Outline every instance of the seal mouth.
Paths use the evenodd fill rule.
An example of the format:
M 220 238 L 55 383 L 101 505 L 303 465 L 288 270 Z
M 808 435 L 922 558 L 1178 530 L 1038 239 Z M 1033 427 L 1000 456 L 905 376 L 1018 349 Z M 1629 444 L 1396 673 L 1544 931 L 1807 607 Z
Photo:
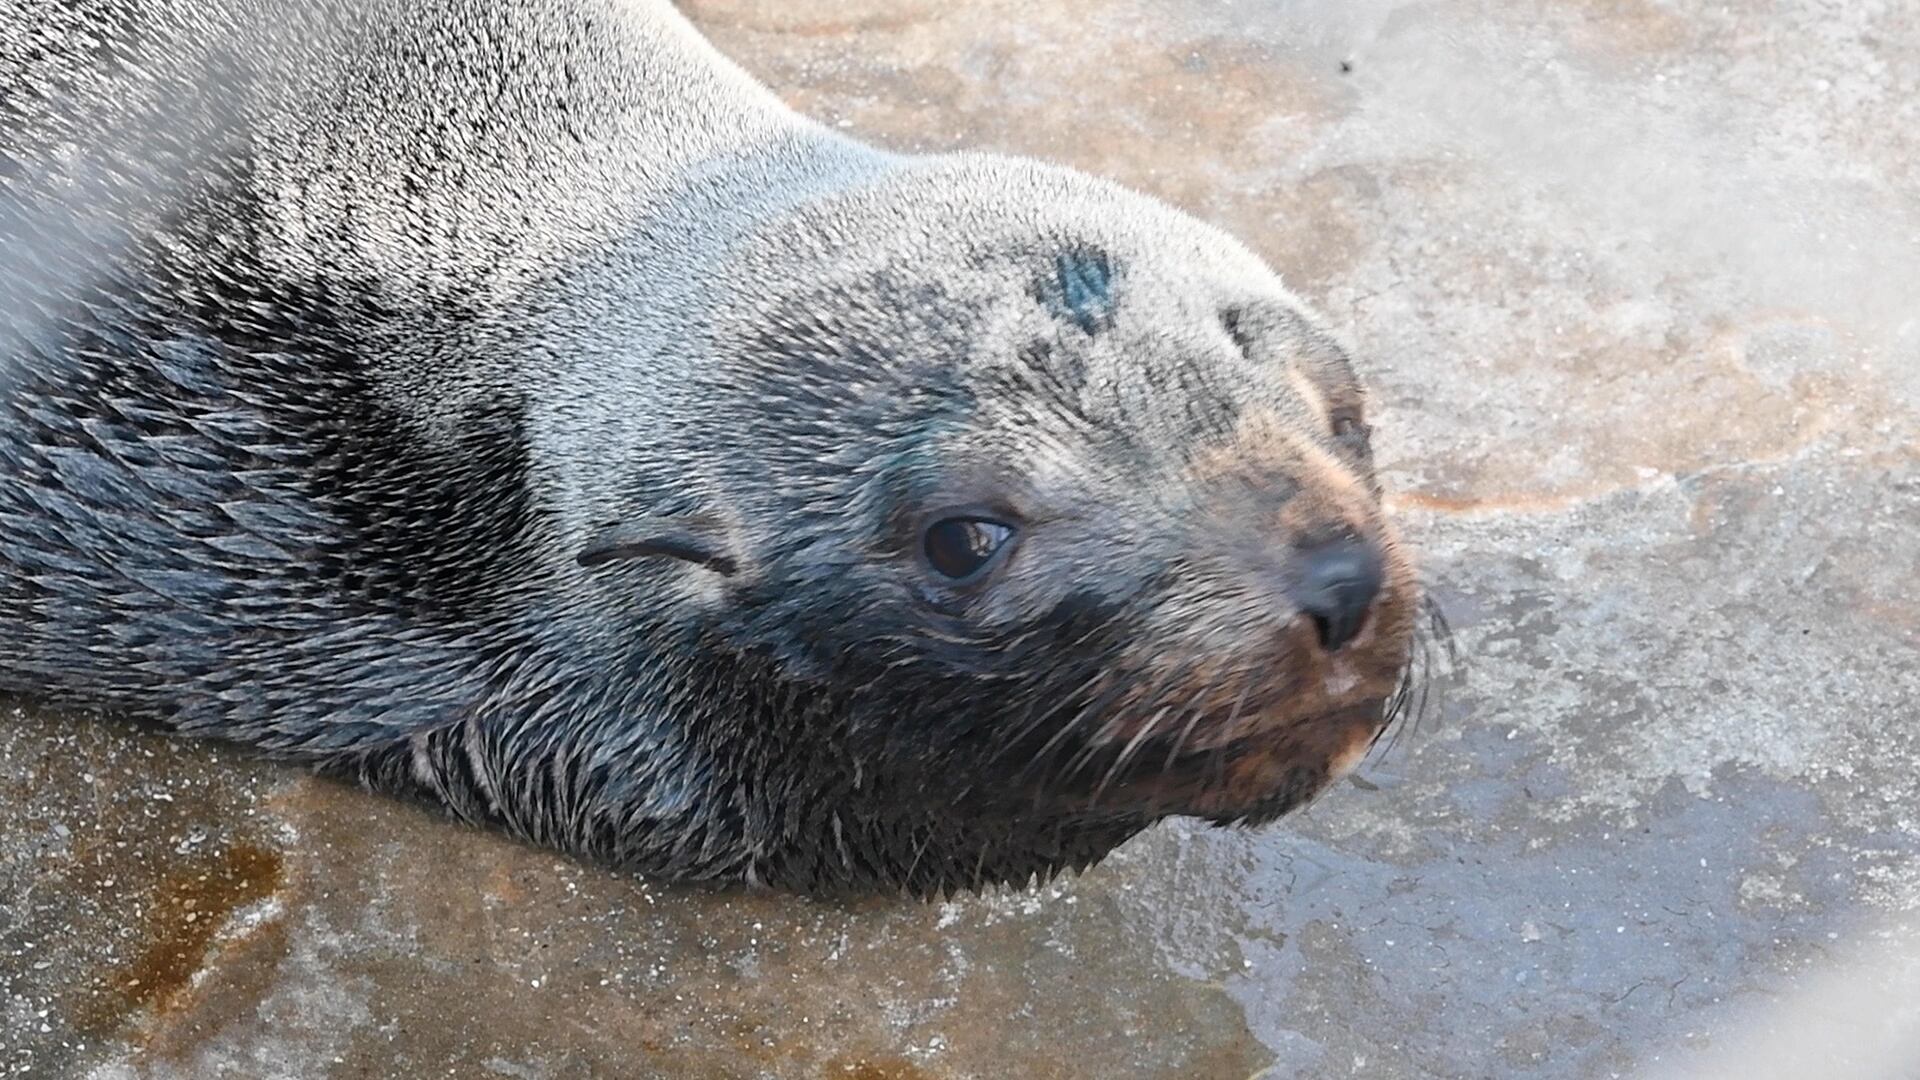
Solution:
M 1093 780 L 1067 798 L 1074 809 L 1090 813 L 1134 812 L 1158 816 L 1195 816 L 1221 823 L 1256 824 L 1271 821 L 1304 804 L 1357 766 L 1387 727 L 1391 714 L 1389 699 L 1379 698 L 1314 716 L 1261 726 L 1264 730 L 1201 749 L 1180 751 L 1171 738 L 1151 740 L 1141 745 L 1109 754 L 1103 770 L 1089 762 L 1079 773 Z
M 1171 735 L 1165 729 L 1131 740 L 1110 740 L 1086 746 L 1065 773 L 1068 778 L 1094 778 L 1067 783 L 1064 798 L 1071 810 L 1091 815 L 1193 816 L 1221 825 L 1269 823 L 1305 805 L 1355 769 L 1385 737 L 1388 753 L 1404 732 L 1417 729 L 1430 712 L 1444 707 L 1444 687 L 1459 663 L 1446 617 L 1432 598 L 1420 593 L 1411 604 L 1423 617 L 1414 622 L 1391 686 L 1375 681 L 1357 697 L 1301 703 L 1299 683 L 1270 697 L 1265 708 L 1208 710 Z

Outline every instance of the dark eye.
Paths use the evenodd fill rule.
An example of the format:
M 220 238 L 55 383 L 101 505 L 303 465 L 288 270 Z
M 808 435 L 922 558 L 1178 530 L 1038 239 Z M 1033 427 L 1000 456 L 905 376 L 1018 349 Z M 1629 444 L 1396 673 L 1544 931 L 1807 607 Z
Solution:
M 1012 535 L 1013 529 L 1008 525 L 987 519 L 967 518 L 947 518 L 934 523 L 926 530 L 924 542 L 925 554 L 930 565 L 941 575 L 956 582 L 971 579 L 989 564 Z

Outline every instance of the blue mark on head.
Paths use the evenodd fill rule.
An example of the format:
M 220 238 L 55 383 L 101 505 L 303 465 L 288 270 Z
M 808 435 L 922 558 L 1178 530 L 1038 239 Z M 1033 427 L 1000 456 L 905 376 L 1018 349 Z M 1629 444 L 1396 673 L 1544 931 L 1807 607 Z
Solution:
M 1051 304 L 1059 315 L 1072 320 L 1086 333 L 1091 336 L 1110 326 L 1114 315 L 1113 272 L 1110 258 L 1098 249 L 1082 248 L 1056 254 L 1052 280 L 1043 279 L 1036 293 L 1042 300 Z

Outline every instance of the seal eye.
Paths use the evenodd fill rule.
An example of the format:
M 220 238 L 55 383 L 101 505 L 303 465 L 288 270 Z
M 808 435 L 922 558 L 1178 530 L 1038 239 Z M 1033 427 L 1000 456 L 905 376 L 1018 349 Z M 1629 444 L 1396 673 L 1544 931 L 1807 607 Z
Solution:
M 1014 532 L 1009 525 L 987 519 L 957 517 L 942 519 L 929 526 L 924 536 L 924 549 L 929 564 L 941 575 L 955 582 L 966 581 L 976 576 L 991 562 Z

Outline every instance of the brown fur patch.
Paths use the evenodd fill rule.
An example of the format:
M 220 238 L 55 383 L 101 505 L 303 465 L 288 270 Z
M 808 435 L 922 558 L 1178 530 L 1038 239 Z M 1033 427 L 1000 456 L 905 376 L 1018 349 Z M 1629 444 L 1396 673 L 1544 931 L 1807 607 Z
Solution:
M 1300 429 L 1304 419 L 1269 409 L 1245 416 L 1231 441 L 1195 456 L 1185 479 L 1202 497 L 1207 526 L 1193 530 L 1194 538 L 1219 538 L 1187 556 L 1182 589 L 1158 605 L 1169 617 L 1143 634 L 1113 673 L 1129 687 L 1093 737 L 1096 747 L 1120 748 L 1121 785 L 1133 796 L 1179 812 L 1225 815 L 1309 783 L 1315 791 L 1353 769 L 1385 722 L 1384 711 L 1408 664 L 1419 593 L 1416 577 L 1364 476 Z M 1378 548 L 1382 565 L 1382 587 L 1359 634 L 1337 652 L 1328 653 L 1276 582 L 1298 550 L 1340 535 L 1353 535 Z

